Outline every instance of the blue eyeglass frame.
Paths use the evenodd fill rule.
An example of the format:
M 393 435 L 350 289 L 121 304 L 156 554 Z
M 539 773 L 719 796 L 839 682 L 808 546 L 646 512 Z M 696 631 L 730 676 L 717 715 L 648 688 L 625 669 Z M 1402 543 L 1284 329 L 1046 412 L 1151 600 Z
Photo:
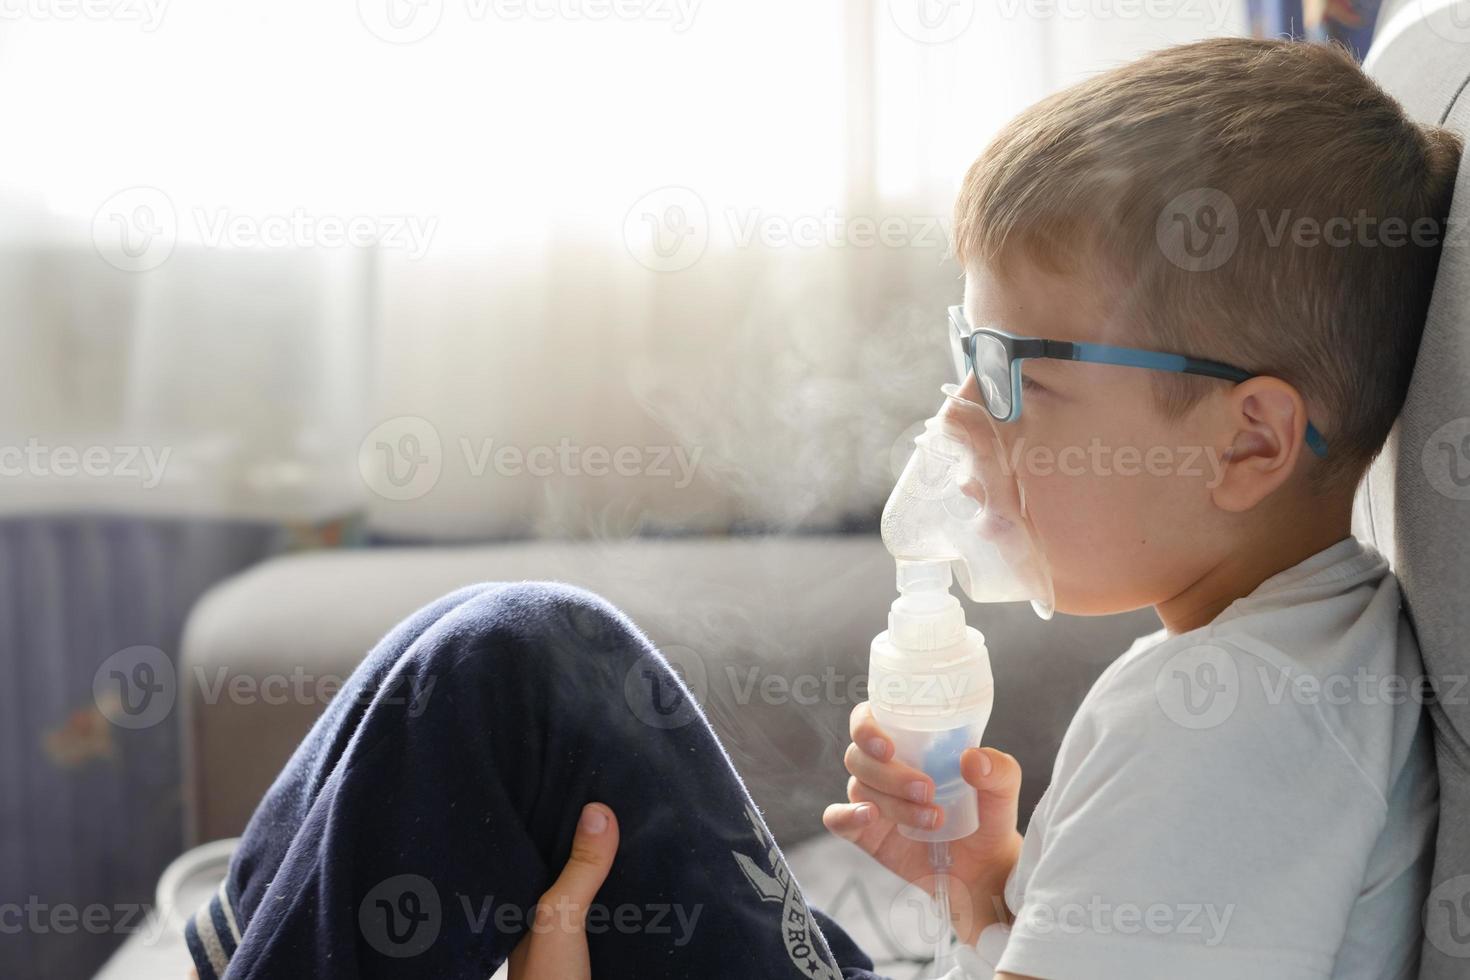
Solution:
M 987 403 L 986 410 L 999 422 L 1012 422 L 1020 417 L 1022 400 L 1022 360 L 1035 358 L 1080 361 L 1204 376 L 1239 383 L 1259 375 L 1223 363 L 1176 354 L 1090 342 L 1071 342 L 1016 336 L 991 328 L 974 328 L 969 325 L 961 305 L 948 307 L 951 329 L 963 352 L 969 372 L 978 376 L 975 366 L 978 336 L 988 336 L 999 342 L 1006 353 L 1011 383 L 1010 411 L 1006 417 L 999 417 Z M 1317 457 L 1326 457 L 1328 450 L 1326 440 L 1309 420 L 1303 439 Z

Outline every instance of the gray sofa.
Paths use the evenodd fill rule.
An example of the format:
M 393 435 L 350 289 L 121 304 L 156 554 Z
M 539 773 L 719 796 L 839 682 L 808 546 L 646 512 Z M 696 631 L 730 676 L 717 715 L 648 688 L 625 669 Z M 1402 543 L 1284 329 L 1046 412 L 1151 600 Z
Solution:
M 1407 400 L 1388 443 L 1359 492 L 1356 533 L 1388 557 L 1400 581 L 1427 669 L 1443 698 L 1427 706 L 1433 726 L 1440 787 L 1440 821 L 1432 888 L 1423 910 L 1424 938 L 1420 980 L 1445 980 L 1470 976 L 1470 701 L 1463 690 L 1470 666 L 1465 640 L 1470 631 L 1470 483 L 1470 277 L 1466 230 L 1470 228 L 1470 155 L 1462 160 L 1434 294 Z M 1448 126 L 1462 134 L 1470 133 L 1470 24 L 1464 0 L 1399 0 L 1380 23 L 1365 68 L 1419 120 Z
M 843 796 L 847 715 L 862 693 L 870 639 L 883 628 L 894 590 L 894 563 L 874 535 L 625 540 L 618 542 L 543 542 L 454 549 L 398 549 L 314 554 L 272 561 L 219 586 L 199 602 L 186 630 L 183 648 L 186 816 L 190 844 L 237 835 L 270 781 L 315 718 L 333 679 L 345 677 L 379 637 L 409 612 L 453 588 L 480 581 L 543 579 L 564 581 L 600 593 L 626 612 L 683 671 L 779 838 L 790 843 L 819 832 L 822 806 Z M 1136 636 L 1158 627 L 1151 611 L 1100 620 L 1062 617 L 1043 625 L 1026 604 L 969 609 L 991 648 L 1000 693 L 988 741 L 1017 755 L 1030 772 L 1025 801 L 1037 798 L 1068 718 L 1098 672 Z M 229 696 L 232 685 L 247 696 Z

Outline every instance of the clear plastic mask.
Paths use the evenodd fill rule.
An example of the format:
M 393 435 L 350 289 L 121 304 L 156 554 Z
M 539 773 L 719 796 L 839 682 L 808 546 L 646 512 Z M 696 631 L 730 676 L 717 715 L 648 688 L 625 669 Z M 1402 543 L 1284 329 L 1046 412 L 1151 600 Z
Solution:
M 958 396 L 957 386 L 944 385 L 945 402 L 915 439 L 915 448 L 885 506 L 880 526 L 885 547 L 895 558 L 910 561 L 949 560 L 960 587 L 971 600 L 982 603 L 1028 601 L 1041 619 L 1051 619 L 1056 605 L 1051 571 L 1025 506 L 1025 495 L 1015 462 L 1008 458 L 996 431 L 997 424 L 984 407 Z

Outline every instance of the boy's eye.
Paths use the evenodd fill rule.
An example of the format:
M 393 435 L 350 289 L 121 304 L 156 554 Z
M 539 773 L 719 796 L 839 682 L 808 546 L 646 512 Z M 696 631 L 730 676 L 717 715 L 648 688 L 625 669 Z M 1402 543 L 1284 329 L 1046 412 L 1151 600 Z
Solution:
M 1040 392 L 1048 390 L 1044 386 L 1037 382 L 1029 376 L 1023 373 L 1022 376 L 1022 384 L 1023 390 Z

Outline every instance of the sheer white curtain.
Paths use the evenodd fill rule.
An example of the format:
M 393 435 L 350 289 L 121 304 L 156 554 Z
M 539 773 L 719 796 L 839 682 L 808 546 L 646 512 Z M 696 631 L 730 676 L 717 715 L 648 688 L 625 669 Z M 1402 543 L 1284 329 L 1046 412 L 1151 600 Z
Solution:
M 827 526 L 881 504 L 898 435 L 931 407 L 945 368 L 938 313 L 960 290 L 943 231 L 959 176 L 1004 119 L 1056 86 L 1160 44 L 1241 29 L 1237 0 L 1180 0 L 1132 17 L 1105 0 L 851 0 L 622 0 L 370 0 L 336 3 L 115 0 L 70 18 L 56 5 L 16 3 L 0 22 L 0 130 L 7 138 L 0 178 L 0 325 L 10 355 L 0 370 L 0 507 L 79 506 L 300 518 L 364 508 L 385 533 L 455 537 L 516 533 L 617 534 L 638 529 Z

